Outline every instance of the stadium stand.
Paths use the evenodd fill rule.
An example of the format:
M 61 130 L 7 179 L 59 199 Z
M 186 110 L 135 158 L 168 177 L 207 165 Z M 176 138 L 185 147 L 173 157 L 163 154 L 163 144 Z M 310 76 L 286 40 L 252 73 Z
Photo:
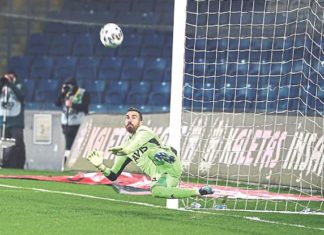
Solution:
M 134 89 L 149 95 L 151 90 L 151 81 L 159 82 L 170 81 L 171 75 L 172 34 L 168 31 L 157 32 L 154 28 L 136 28 L 136 25 L 151 26 L 161 24 L 165 26 L 173 24 L 173 1 L 150 0 L 146 1 L 120 1 L 116 2 L 87 0 L 86 1 L 64 0 L 60 8 L 46 13 L 51 19 L 64 20 L 74 22 L 66 24 L 55 20 L 44 22 L 41 32 L 33 33 L 28 37 L 24 56 L 13 57 L 8 60 L 7 69 L 13 68 L 26 84 L 31 80 L 55 80 L 59 83 L 69 77 L 75 77 L 80 83 L 85 85 L 93 94 L 92 105 L 105 104 L 106 100 L 109 104 L 122 105 L 127 104 L 126 92 L 136 97 Z M 130 27 L 123 27 L 124 37 L 123 45 L 118 48 L 105 48 L 100 42 L 99 37 L 100 25 L 108 21 L 135 25 Z M 36 82 L 30 82 L 28 89 L 32 91 L 27 100 L 33 103 L 48 101 L 43 94 L 45 89 L 43 85 Z M 106 91 L 91 90 L 91 83 L 104 80 L 109 84 Z M 142 106 L 146 111 L 150 110 L 147 97 L 140 97 L 137 102 L 143 102 Z M 123 84 L 130 80 L 131 85 L 126 86 L 131 90 L 123 90 Z M 82 23 L 82 21 L 99 23 L 91 25 Z M 115 91 L 123 93 L 117 95 Z M 169 82 L 163 84 L 170 86 Z M 92 82 L 84 82 L 88 79 Z M 134 101 L 136 98 L 128 98 Z M 114 86 L 116 80 L 118 85 Z M 140 84 L 135 87 L 135 83 Z
M 196 18 L 196 3 L 188 1 L 188 24 L 206 25 L 204 24 L 237 25 L 244 23 L 252 23 L 251 32 L 242 32 L 246 37 L 236 37 L 235 26 L 227 38 L 223 36 L 220 28 L 219 35 L 208 40 L 199 37 L 195 40 L 186 38 L 185 71 L 185 79 L 186 83 L 189 74 L 193 75 L 195 80 L 200 77 L 211 77 L 220 78 L 225 76 L 229 80 L 225 83 L 216 83 L 214 88 L 222 92 L 215 94 L 200 94 L 195 92 L 190 98 L 198 100 L 195 104 L 199 106 L 199 101 L 213 98 L 214 107 L 222 104 L 231 109 L 234 98 L 238 101 L 245 99 L 245 103 L 239 101 L 236 107 L 252 111 L 256 107 L 262 110 L 269 109 L 275 110 L 298 104 L 302 101 L 312 108 L 320 105 L 308 97 L 320 92 L 318 86 L 308 92 L 295 88 L 288 95 L 284 88 L 279 89 L 278 84 L 270 91 L 263 90 L 269 83 L 269 79 L 274 81 L 279 78 L 288 86 L 298 86 L 303 80 L 302 74 L 317 82 L 316 78 L 318 73 L 322 73 L 323 67 L 319 62 L 323 56 L 320 47 L 315 43 L 321 39 L 311 39 L 305 33 L 303 24 L 297 25 L 293 36 L 281 26 L 293 22 L 296 12 L 282 13 L 276 13 L 263 11 L 272 4 L 262 2 L 254 5 L 252 1 L 222 1 L 220 5 L 215 1 L 201 3 L 198 10 L 201 14 Z M 169 31 L 158 31 L 146 26 L 163 25 L 171 25 L 173 18 L 173 1 L 147 0 L 117 1 L 119 2 L 89 0 L 85 1 L 64 0 L 60 11 L 47 13 L 53 17 L 74 20 L 88 19 L 88 22 L 102 22 L 105 16 L 119 23 L 138 25 L 144 26 L 138 28 L 132 26 L 123 28 L 125 37 L 122 47 L 112 49 L 103 47 L 99 40 L 100 23 L 94 25 L 80 24 L 66 24 L 55 22 L 48 22 L 44 23 L 43 31 L 31 34 L 27 41 L 24 55 L 9 58 L 7 68 L 14 69 L 22 79 L 49 79 L 60 80 L 73 75 L 79 80 L 87 79 L 113 81 L 131 81 L 131 84 L 142 81 L 166 82 L 170 87 L 171 69 L 172 35 Z M 237 81 L 232 77 L 242 77 L 245 82 L 252 77 L 259 77 L 261 88 L 257 95 L 253 84 L 246 83 L 233 94 L 231 87 L 237 86 Z M 107 102 L 116 102 L 120 105 L 124 105 L 127 100 L 126 96 L 119 99 L 109 98 L 108 90 L 96 99 L 100 104 Z M 260 25 L 265 25 L 270 28 L 276 26 L 267 38 L 267 32 L 262 31 Z M 151 104 L 156 102 L 157 98 L 147 98 L 143 105 L 147 107 Z M 267 97 L 279 97 L 279 102 L 270 100 L 267 105 L 262 101 Z M 207 20 L 206 10 L 219 8 L 216 14 L 210 15 Z M 81 64 L 84 57 L 93 58 L 92 62 L 88 61 Z M 184 91 L 184 104 L 188 94 Z M 301 98 L 296 98 L 297 91 L 301 94 Z M 207 65 L 209 61 L 216 64 L 212 66 Z M 149 96 L 158 96 L 159 91 L 154 91 L 155 95 Z M 299 20 L 303 20 L 306 16 L 301 15 Z M 303 58 L 312 62 L 304 63 Z M 310 60 L 310 56 L 319 60 Z M 36 97 L 32 95 L 29 100 Z M 195 51 L 195 59 L 192 52 Z M 135 86 L 131 85 L 129 89 Z

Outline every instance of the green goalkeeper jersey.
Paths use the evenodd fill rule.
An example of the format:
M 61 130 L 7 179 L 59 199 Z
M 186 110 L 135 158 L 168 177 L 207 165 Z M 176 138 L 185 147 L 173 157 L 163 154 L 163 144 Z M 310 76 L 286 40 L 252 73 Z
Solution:
M 182 169 L 179 156 L 168 146 L 163 145 L 158 137 L 151 129 L 146 126 L 141 125 L 133 135 L 131 135 L 124 145 L 120 152 L 124 154 L 136 164 L 142 171 L 153 179 L 154 178 L 158 179 L 161 175 L 166 173 L 174 177 L 179 178 L 182 173 Z

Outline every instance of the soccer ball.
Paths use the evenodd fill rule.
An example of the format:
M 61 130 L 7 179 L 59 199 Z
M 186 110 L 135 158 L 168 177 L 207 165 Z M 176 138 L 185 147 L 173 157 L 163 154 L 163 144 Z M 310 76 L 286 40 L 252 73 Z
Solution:
M 121 29 L 117 24 L 111 23 L 107 23 L 101 28 L 100 33 L 100 39 L 103 45 L 106 47 L 114 48 L 120 45 L 123 41 L 123 33 Z

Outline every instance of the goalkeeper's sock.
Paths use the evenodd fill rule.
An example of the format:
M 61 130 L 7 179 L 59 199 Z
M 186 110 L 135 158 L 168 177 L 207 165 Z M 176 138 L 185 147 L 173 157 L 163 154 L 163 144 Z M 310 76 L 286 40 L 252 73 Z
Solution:
M 172 198 L 179 199 L 192 197 L 197 195 L 195 189 L 188 189 L 172 187 L 168 187 L 160 186 L 156 185 L 151 188 L 152 196 L 156 197 L 165 198 Z

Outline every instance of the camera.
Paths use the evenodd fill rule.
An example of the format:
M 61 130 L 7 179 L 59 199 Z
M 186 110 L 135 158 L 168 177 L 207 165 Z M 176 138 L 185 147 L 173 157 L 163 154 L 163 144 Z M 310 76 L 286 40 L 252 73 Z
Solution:
M 73 90 L 73 86 L 70 84 L 63 84 L 62 89 L 62 93 L 65 94 L 71 93 Z
M 3 84 L 7 83 L 8 80 L 4 77 L 1 77 L 0 79 L 0 83 Z

